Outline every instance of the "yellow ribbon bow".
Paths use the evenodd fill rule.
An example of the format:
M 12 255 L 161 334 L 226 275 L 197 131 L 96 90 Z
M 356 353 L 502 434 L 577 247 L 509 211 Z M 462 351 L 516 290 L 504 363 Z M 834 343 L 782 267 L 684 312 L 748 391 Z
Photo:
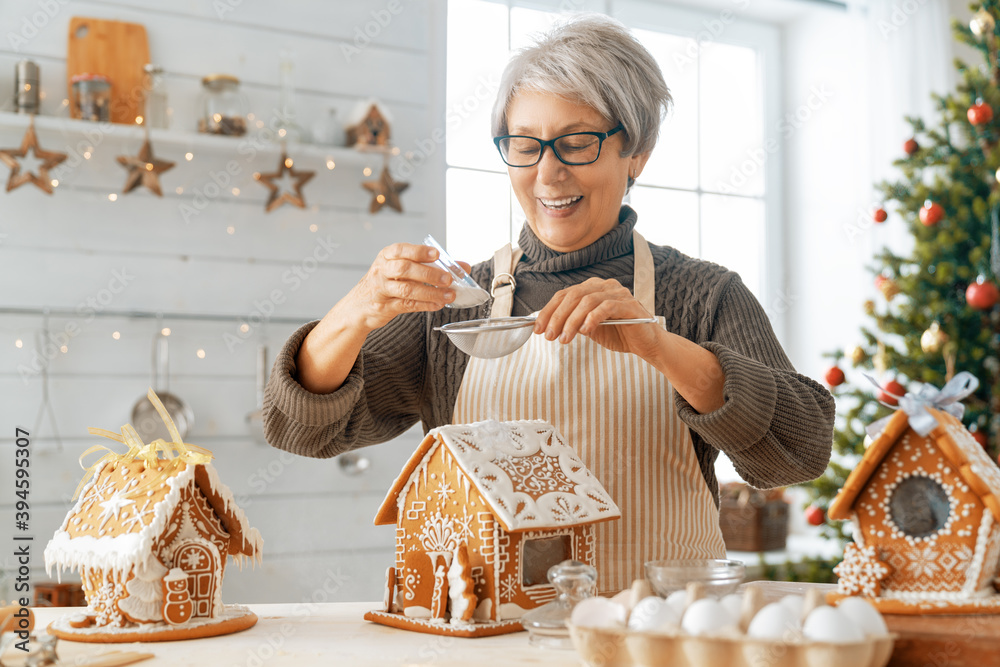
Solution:
M 86 471 L 73 496 L 75 501 L 88 481 L 106 464 L 126 464 L 138 460 L 148 469 L 161 468 L 152 478 L 128 492 L 126 496 L 138 496 L 149 488 L 159 486 L 163 480 L 173 475 L 177 467 L 209 463 L 213 458 L 212 452 L 205 448 L 183 442 L 179 432 L 162 403 L 151 387 L 147 393 L 147 397 L 156 409 L 172 438 L 172 443 L 159 438 L 146 445 L 130 423 L 122 426 L 120 435 L 109 430 L 92 427 L 87 428 L 89 433 L 111 439 L 128 446 L 128 451 L 120 453 L 104 445 L 95 445 L 87 449 L 79 458 L 81 466 Z M 107 452 L 90 466 L 84 465 L 84 459 L 93 453 L 103 451 Z

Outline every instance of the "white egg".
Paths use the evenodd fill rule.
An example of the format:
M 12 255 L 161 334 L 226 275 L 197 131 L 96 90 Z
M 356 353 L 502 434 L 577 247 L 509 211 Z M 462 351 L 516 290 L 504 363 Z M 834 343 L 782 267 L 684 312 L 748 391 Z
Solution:
M 736 593 L 732 593 L 721 598 L 720 603 L 729 613 L 730 617 L 734 619 L 739 619 L 742 614 L 743 595 Z
M 883 636 L 888 634 L 888 628 L 882 616 L 874 606 L 868 600 L 858 597 L 846 597 L 839 602 L 837 609 L 850 618 L 869 636 Z
M 798 616 L 786 605 L 777 602 L 766 605 L 755 614 L 747 629 L 747 635 L 752 637 L 778 640 L 796 634 L 801 628 Z
M 698 635 L 728 631 L 737 629 L 737 619 L 732 618 L 723 606 L 717 600 L 709 598 L 703 598 L 692 603 L 686 610 L 682 619 L 682 628 L 691 635 Z
M 805 601 L 804 597 L 799 595 L 787 595 L 779 600 L 779 603 L 785 606 L 793 613 L 799 624 L 801 624 L 801 619 Z
M 632 608 L 631 599 L 631 590 L 626 588 L 611 598 L 612 601 L 623 606 L 628 610 Z
M 636 631 L 660 632 L 674 630 L 680 625 L 681 615 L 665 599 L 655 596 L 650 596 L 639 601 L 632 610 L 628 620 L 628 629 Z
M 803 635 L 809 640 L 839 643 L 862 642 L 865 637 L 864 633 L 852 619 L 834 607 L 826 606 L 820 606 L 812 611 L 803 624 Z
M 620 628 L 625 627 L 628 612 L 625 607 L 607 598 L 599 597 L 591 597 L 580 601 L 573 609 L 571 615 L 571 623 L 576 626 L 606 628 Z
M 667 596 L 666 601 L 667 604 L 676 610 L 679 616 L 683 616 L 687 602 L 687 594 L 685 590 L 681 590 L 673 592 Z

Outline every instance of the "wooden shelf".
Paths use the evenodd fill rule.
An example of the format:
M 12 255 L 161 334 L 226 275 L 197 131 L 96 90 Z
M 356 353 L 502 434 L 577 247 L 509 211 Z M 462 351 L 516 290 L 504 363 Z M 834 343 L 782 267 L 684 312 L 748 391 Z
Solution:
M 216 154 L 227 154 L 245 156 L 249 150 L 270 155 L 279 155 L 285 142 L 274 137 L 274 132 L 265 128 L 240 137 L 226 136 L 173 129 L 150 129 L 150 136 L 156 146 L 171 146 L 185 148 L 189 150 L 204 150 Z M 76 135 L 83 139 L 90 139 L 95 142 L 110 137 L 125 140 L 140 140 L 146 131 L 142 126 L 110 123 L 100 123 L 62 117 L 37 115 L 35 119 L 35 128 L 40 132 L 56 131 L 66 135 Z M 369 162 L 376 156 L 390 156 L 399 154 L 399 149 L 394 147 L 365 147 L 353 148 L 302 143 L 289 143 L 286 152 L 295 157 L 312 157 L 324 160 L 331 159 L 352 164 L 363 164 Z M 0 128 L 28 128 L 30 116 L 7 111 L 0 111 Z M 40 139 L 45 146 L 45 136 Z

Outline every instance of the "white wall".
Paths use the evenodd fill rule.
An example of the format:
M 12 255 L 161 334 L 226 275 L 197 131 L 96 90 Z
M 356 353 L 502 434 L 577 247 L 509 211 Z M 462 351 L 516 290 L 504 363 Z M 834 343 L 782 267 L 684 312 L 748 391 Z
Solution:
M 254 441 L 244 416 L 256 407 L 255 374 L 256 345 L 269 344 L 271 355 L 298 324 L 322 315 L 363 273 L 380 248 L 395 240 L 418 242 L 427 232 L 443 238 L 443 172 L 436 154 L 406 175 L 411 187 L 401 196 L 405 212 L 368 213 L 369 194 L 361 188 L 363 167 L 381 170 L 380 157 L 291 145 L 295 167 L 318 172 L 304 188 L 307 210 L 287 206 L 265 214 L 265 188 L 252 180 L 254 171 L 275 171 L 279 153 L 276 142 L 194 136 L 202 76 L 216 71 L 235 74 L 258 117 L 268 120 L 278 101 L 278 55 L 283 48 L 295 52 L 298 122 L 308 128 L 332 105 L 345 114 L 361 98 L 378 97 L 394 115 L 393 141 L 405 151 L 393 164 L 404 167 L 405 153 L 443 127 L 443 2 L 298 0 L 279 5 L 266 0 L 198 1 L 5 0 L 0 7 L 0 101 L 12 92 L 14 63 L 27 56 L 40 64 L 45 97 L 37 134 L 44 149 L 73 153 L 82 141 L 94 145 L 93 158 L 58 173 L 60 184 L 51 197 L 29 185 L 0 196 L 0 308 L 22 307 L 28 314 L 0 314 L 0 484 L 10 489 L 15 425 L 33 432 L 31 533 L 35 536 L 33 570 L 36 581 L 45 580 L 41 551 L 65 513 L 81 472 L 77 458 L 88 447 L 105 442 L 86 433 L 89 426 L 118 430 L 150 383 L 151 342 L 158 321 L 128 313 L 167 313 L 162 323 L 171 328 L 170 390 L 193 405 L 196 426 L 185 440 L 213 449 L 219 471 L 265 539 L 264 568 L 227 574 L 224 597 L 231 602 L 270 602 L 306 599 L 381 599 L 384 568 L 391 563 L 392 529 L 371 526 L 376 507 L 420 435 L 417 429 L 389 445 L 365 450 L 372 468 L 357 477 L 346 476 L 336 462 L 295 458 Z M 126 174 L 114 157 L 137 152 L 142 134 L 122 127 L 83 137 L 80 123 L 64 121 L 66 30 L 73 15 L 137 22 L 147 27 L 151 59 L 164 66 L 175 125 L 153 134 L 156 156 L 178 164 L 162 176 L 163 199 L 143 189 L 120 195 Z M 42 374 L 29 371 L 42 325 L 41 308 L 62 312 L 48 323 L 52 334 L 69 333 L 66 352 L 43 356 L 59 443 L 48 414 L 35 426 L 43 395 Z M 239 172 L 219 197 L 185 221 L 183 205 L 193 205 L 232 160 Z M 23 117 L 0 115 L 0 147 L 18 146 L 26 126 Z M 0 497 L 0 536 L 13 532 L 13 496 Z M 88 317 L 77 308 L 89 298 L 110 317 Z M 224 335 L 240 337 L 239 323 L 248 320 L 254 325 L 241 342 L 227 344 Z M 117 270 L 129 276 L 126 287 L 112 281 Z M 12 549 L 3 548 L 2 566 L 10 569 Z M 10 579 L 0 582 L 0 598 L 9 597 Z M 337 159 L 333 172 L 324 167 L 328 153 Z M 366 29 L 372 36 L 368 45 L 355 38 Z M 289 272 L 297 268 L 307 278 L 295 280 Z M 170 314 L 206 316 L 202 321 Z

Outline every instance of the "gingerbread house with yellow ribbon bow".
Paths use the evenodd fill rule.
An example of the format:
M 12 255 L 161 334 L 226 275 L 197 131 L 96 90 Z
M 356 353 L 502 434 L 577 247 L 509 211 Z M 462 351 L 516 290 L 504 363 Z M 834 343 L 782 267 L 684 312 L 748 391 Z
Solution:
M 136 641 L 222 634 L 251 626 L 257 617 L 243 607 L 222 605 L 221 589 L 228 557 L 240 565 L 261 560 L 262 538 L 235 502 L 232 492 L 222 483 L 206 450 L 183 442 L 152 389 L 148 395 L 166 422 L 174 442 L 143 443 L 130 425 L 123 426 L 121 435 L 95 428 L 90 431 L 128 445 L 128 452 L 119 455 L 111 450 L 89 468 L 76 501 L 43 553 L 47 570 L 79 569 L 88 605 L 85 613 L 56 622 L 53 633 L 72 639 L 98 641 Z M 186 578 L 186 598 L 176 582 L 178 568 Z

